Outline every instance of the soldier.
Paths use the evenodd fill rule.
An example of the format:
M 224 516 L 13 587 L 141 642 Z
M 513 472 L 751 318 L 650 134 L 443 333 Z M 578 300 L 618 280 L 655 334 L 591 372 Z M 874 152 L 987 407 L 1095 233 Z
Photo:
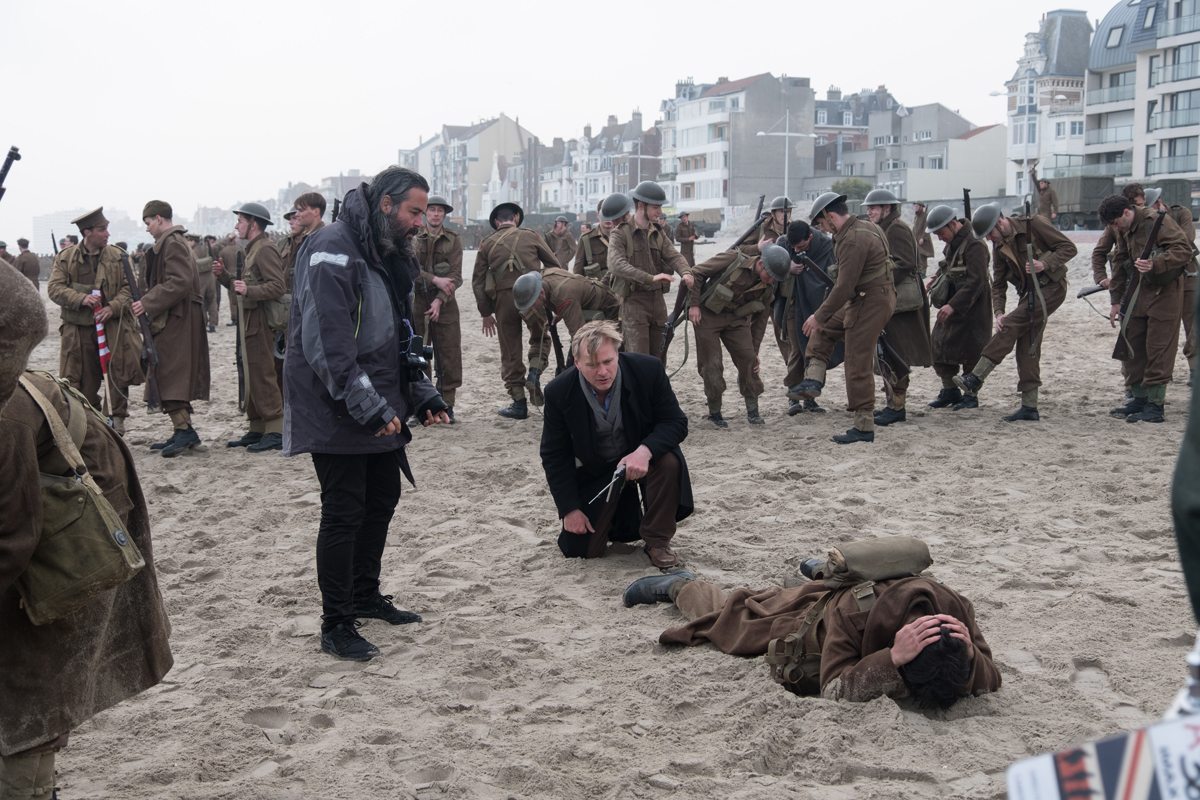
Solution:
M 1112 195 L 1100 203 L 1099 212 L 1102 222 L 1114 228 L 1117 239 L 1117 263 L 1131 263 L 1133 269 L 1117 270 L 1109 283 L 1113 301 L 1110 320 L 1120 320 L 1122 298 L 1127 294 L 1131 297 L 1121 325 L 1121 337 L 1128 346 L 1125 379 L 1132 396 L 1121 409 L 1127 422 L 1163 422 L 1166 389 L 1172 376 L 1179 335 L 1179 320 L 1182 310 L 1184 272 L 1194 259 L 1192 246 L 1168 214 L 1163 220 L 1150 258 L 1141 257 L 1159 212 L 1146 208 L 1135 208 L 1123 195 Z
M 612 231 L 627 218 L 633 207 L 632 199 L 622 193 L 614 193 L 601 202 L 598 207 L 599 224 L 587 233 L 581 236 L 577 247 L 573 269 L 574 273 L 599 280 L 611 288 L 613 281 L 607 265 L 609 241 Z
M 235 210 L 237 235 L 248 242 L 240 275 L 235 262 L 227 265 L 222 259 L 214 262 L 214 273 L 223 286 L 232 289 L 240 299 L 238 323 L 244 357 L 242 365 L 245 389 L 244 405 L 250 429 L 238 439 L 227 442 L 227 447 L 246 447 L 249 453 L 282 449 L 283 403 L 274 365 L 276 359 L 273 333 L 267 323 L 265 303 L 279 300 L 285 291 L 283 264 L 278 251 L 264 230 L 272 223 L 269 212 L 262 204 L 250 202 Z
M 186 238 L 190 243 L 190 247 L 195 263 L 198 276 L 206 320 L 207 333 L 215 333 L 217 317 L 209 314 L 212 307 L 214 298 L 219 295 L 215 278 L 212 274 L 212 266 L 214 259 L 208 241 L 202 239 L 196 234 L 187 234 Z
M 989 257 L 986 245 L 974 237 L 967 221 L 956 219 L 950 206 L 938 205 L 929 212 L 927 229 L 944 243 L 944 256 L 935 275 L 930 278 L 926 286 L 931 302 L 938 310 L 932 338 L 932 356 L 934 370 L 941 380 L 942 388 L 936 398 L 928 404 L 932 409 L 954 406 L 964 399 L 954 380 L 960 369 L 965 373 L 977 363 L 991 333 L 991 310 L 988 282 Z
M 47 287 L 49 299 L 62 307 L 59 375 L 73 384 L 97 409 L 111 405 L 110 413 L 113 429 L 123 436 L 128 412 L 128 388 L 144 381 L 140 361 L 142 347 L 141 338 L 130 308 L 131 294 L 122 265 L 123 251 L 109 244 L 108 221 L 100 207 L 73 220 L 84 237 L 82 243 L 60 251 L 53 264 Z M 97 323 L 103 323 L 108 353 L 108 388 L 102 405 L 99 391 L 104 380 L 101 351 L 98 344 Z
M 1111 280 L 1106 270 L 1111 261 L 1113 273 L 1123 269 L 1132 271 L 1132 266 L 1128 264 L 1119 264 L 1116 260 L 1118 254 L 1115 249 L 1117 237 L 1113 226 L 1104 226 L 1091 255 L 1091 263 L 1094 282 L 1106 288 L 1110 286 Z M 1122 194 L 1135 207 L 1146 206 L 1146 195 L 1141 183 L 1133 182 L 1122 187 Z M 1128 377 L 1127 362 L 1121 361 L 1123 383 L 1126 387 L 1125 400 L 1132 399 L 1132 394 L 1128 387 Z M 1110 416 L 1124 418 L 1124 406 L 1110 410 Z M 1112 302 L 1119 302 L 1120 297 L 1118 295 Z
M 457 233 L 444 227 L 444 219 L 454 209 L 442 196 L 432 195 L 428 198 L 424 225 L 414 239 L 414 254 L 420 266 L 420 275 L 415 284 L 412 318 L 416 333 L 425 338 L 434 348 L 437 378 L 436 384 L 446 404 L 449 420 L 453 423 L 456 391 L 462 384 L 462 355 L 460 317 L 455 292 L 463 284 L 462 273 L 463 244 Z
M 770 217 L 764 222 L 760 234 L 760 238 L 769 238 L 773 241 L 777 240 L 779 236 L 785 236 L 790 217 L 791 210 L 794 206 L 786 196 L 778 196 L 773 199 L 769 207 Z
M 19 253 L 15 261 L 14 266 L 33 283 L 34 287 L 40 289 L 40 261 L 36 254 L 32 253 L 29 249 L 29 241 L 23 237 L 17 240 Z
M 1058 204 L 1058 198 L 1049 181 L 1038 177 L 1035 164 L 1030 170 L 1030 178 L 1037 184 L 1037 214 L 1052 221 L 1057 220 Z
M 558 260 L 561 268 L 567 268 L 575 251 L 576 242 L 568 229 L 568 219 L 560 214 L 555 220 L 552 230 L 544 236 L 546 241 Z
M 15 266 L 16 261 L 16 257 L 12 254 L 8 252 L 6 242 L 0 240 L 0 259 L 9 264 Z
M 954 382 L 965 395 L 955 408 L 977 408 L 977 394 L 991 370 L 1015 348 L 1021 404 L 1016 411 L 1002 418 L 1006 421 L 1037 421 L 1040 417 L 1037 407 L 1040 378 L 1040 348 L 1048 318 L 1064 301 L 1067 291 L 1067 264 L 1077 253 L 1076 246 L 1042 216 L 1005 218 L 997 205 L 987 204 L 974 211 L 971 226 L 975 237 L 993 242 L 993 274 L 991 290 L 992 311 L 995 321 L 995 332 L 971 372 L 954 377 Z M 1005 314 L 1008 282 L 1018 290 L 1017 308 L 1009 314 Z M 1041 289 L 1041 300 L 1033 285 L 1034 279 Z
M 689 211 L 680 211 L 679 220 L 675 230 L 675 238 L 679 245 L 680 253 L 690 267 L 695 267 L 694 244 L 698 237 L 695 226 L 690 221 Z
M 172 457 L 199 444 L 200 438 L 192 425 L 192 400 L 208 400 L 210 384 L 208 342 L 205 327 L 205 308 L 200 276 L 192 249 L 184 238 L 185 228 L 172 224 L 173 210 L 167 202 L 154 200 L 144 206 L 143 217 L 147 230 L 156 239 L 153 247 L 147 251 L 145 277 L 146 289 L 140 300 L 131 304 L 135 316 L 148 316 L 158 355 L 158 364 L 155 375 L 163 412 L 169 415 L 173 428 L 173 435 L 166 441 L 150 445 L 152 450 L 160 450 L 164 457 Z
M 244 252 L 245 242 L 237 237 L 236 234 L 228 234 L 219 246 L 216 259 L 225 264 L 235 264 L 238 252 Z M 237 312 L 236 293 L 230 288 L 228 292 L 228 300 L 230 312 L 230 321 L 225 326 L 237 326 Z M 217 288 L 218 296 L 221 289 Z
M 1191 386 L 1197 370 L 1197 361 L 1195 319 L 1195 298 L 1198 263 L 1194 260 L 1184 271 L 1182 321 L 1185 333 L 1184 354 L 1189 366 L 1189 375 L 1188 386 Z M 1194 257 L 1198 253 L 1195 243 L 1195 224 L 1190 210 L 1182 205 L 1172 205 L 1168 208 L 1161 199 L 1161 189 L 1150 189 L 1146 194 L 1153 193 L 1153 199 L 1147 197 L 1147 205 L 1161 212 L 1166 212 L 1181 230 L 1185 238 L 1192 247 Z
M 527 383 L 536 406 L 541 403 L 540 374 L 547 364 L 541 354 L 543 331 L 541 323 L 529 325 L 529 371 L 527 375 L 521 354 L 522 320 L 511 297 L 514 282 L 524 273 L 561 265 L 542 237 L 533 231 L 521 227 L 523 212 L 517 204 L 508 202 L 497 205 L 490 214 L 489 221 L 494 231 L 480 246 L 472 275 L 472 286 L 482 320 L 482 329 L 485 337 L 498 336 L 501 355 L 501 374 L 513 402 L 497 412 L 503 417 L 521 420 L 528 418 L 528 405 L 525 392 Z
M 932 365 L 928 303 L 923 293 L 922 276 L 918 269 L 919 253 L 913 232 L 900 217 L 900 200 L 887 189 L 874 189 L 862 201 L 870 220 L 884 231 L 892 264 L 897 296 L 896 307 L 885 328 L 885 334 L 892 346 L 909 367 Z M 884 387 L 888 402 L 887 408 L 875 413 L 874 419 L 876 426 L 885 426 L 906 420 L 906 396 L 911 374 L 906 374 L 897 378 L 894 383 L 884 380 Z
M 790 250 L 792 263 L 789 269 L 789 278 L 781 283 L 781 287 L 790 284 L 790 291 L 777 290 L 774 305 L 774 319 L 776 330 L 782 330 L 787 349 L 785 362 L 787 367 L 784 384 L 788 388 L 801 382 L 804 376 L 804 356 L 809 341 L 802 331 L 803 322 L 819 308 L 827 293 L 827 283 L 811 272 L 812 268 L 805 259 L 814 263 L 824 273 L 834 262 L 833 238 L 802 220 L 789 222 L 787 234 L 775 242 Z M 825 413 L 813 397 L 789 399 L 788 415 L 793 416 L 802 412 Z M 844 358 L 844 346 L 839 342 L 827 366 L 827 370 L 840 365 Z
M 824 385 L 827 367 L 837 341 L 845 341 L 845 376 L 848 405 L 854 416 L 854 427 L 831 439 L 838 444 L 874 441 L 874 394 L 873 363 L 877 340 L 895 308 L 896 293 L 884 234 L 874 224 L 858 219 L 849 213 L 845 196 L 828 191 L 814 201 L 810 218 L 833 236 L 838 270 L 835 284 L 819 308 L 804 321 L 802 333 L 809 337 L 804 380 L 791 388 L 789 396 L 793 399 L 819 396 Z
M 722 343 L 729 353 L 738 374 L 738 385 L 745 402 L 747 419 L 752 426 L 765 424 L 757 406 L 764 387 L 757 370 L 759 349 L 773 301 L 775 284 L 788 276 L 790 257 L 785 249 L 765 239 L 757 245 L 748 245 L 736 250 L 726 250 L 690 270 L 697 279 L 691 288 L 689 300 L 689 319 L 694 327 L 697 351 L 697 369 L 702 379 L 709 413 L 706 418 L 719 428 L 729 428 L 722 414 L 722 398 L 725 388 L 721 350 Z
M 212 280 L 212 293 L 205 292 L 206 304 L 206 318 L 209 327 L 208 332 L 214 332 L 219 322 L 220 316 L 221 290 L 214 276 Z M 204 235 L 203 241 L 214 261 L 219 254 L 219 248 L 216 237 L 212 235 Z M 202 283 L 205 276 L 201 275 Z
M 633 188 L 634 213 L 630 221 L 621 223 L 610 235 L 608 265 L 614 279 L 614 291 L 621 300 L 621 326 L 626 352 L 657 354 L 667 316 L 664 296 L 673 280 L 672 271 L 677 272 L 689 290 L 694 284 L 687 263 L 669 240 L 662 218 L 662 206 L 666 201 L 665 191 L 654 181 L 643 181 Z
M 927 260 L 935 255 L 932 243 L 932 238 L 927 228 L 927 207 L 923 202 L 917 201 L 913 203 L 914 209 L 914 219 L 912 228 L 918 249 L 918 272 L 923 281 L 927 274 Z
M 535 324 L 555 326 L 561 319 L 566 325 L 569 336 L 573 336 L 580 327 L 587 322 L 606 319 L 616 321 L 619 315 L 619 302 L 614 294 L 600 282 L 556 268 L 548 268 L 540 272 L 529 272 L 517 279 L 513 288 L 513 301 L 518 311 L 531 327 Z

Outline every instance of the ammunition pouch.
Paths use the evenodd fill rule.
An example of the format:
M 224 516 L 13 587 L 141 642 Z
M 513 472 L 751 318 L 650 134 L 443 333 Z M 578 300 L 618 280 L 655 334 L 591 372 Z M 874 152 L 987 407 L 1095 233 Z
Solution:
M 950 297 L 952 287 L 950 270 L 945 270 L 938 273 L 930 287 L 929 292 L 929 297 L 931 305 L 936 308 L 940 308 L 947 303 Z M 957 272 L 965 275 L 965 269 Z
M 586 277 L 594 279 L 601 279 L 607 271 L 604 267 L 596 263 L 589 263 L 583 266 L 583 272 Z
M 785 637 L 774 639 L 769 642 L 765 661 L 771 669 L 772 678 L 793 693 L 804 696 L 820 695 L 821 646 L 817 634 L 817 625 L 830 601 L 843 587 L 834 587 L 819 594 L 816 601 L 810 606 L 797 630 Z M 875 603 L 874 582 L 869 580 L 860 582 L 849 589 L 854 595 L 859 613 L 869 613 Z
M 432 271 L 435 276 L 444 278 L 450 276 L 452 272 L 452 266 L 447 262 L 444 261 L 436 263 L 432 266 Z
M 213 269 L 213 263 L 214 259 L 212 257 L 196 258 L 197 272 L 202 274 L 207 273 L 211 273 Z
M 285 293 L 278 298 L 262 301 L 262 305 L 267 326 L 273 332 L 283 332 L 287 330 L 289 320 L 292 297 L 292 293 Z
M 75 325 L 91 327 L 95 325 L 95 318 L 93 309 L 86 306 L 78 308 L 72 308 L 62 307 L 61 312 L 63 322 Z M 90 284 L 74 283 L 69 286 L 75 291 L 89 296 L 93 288 Z
M 730 308 L 735 293 L 727 286 L 717 283 L 705 292 L 701 303 L 703 307 L 714 313 L 723 313 Z
M 895 285 L 897 296 L 894 313 L 900 313 L 916 311 L 924 307 L 924 300 L 919 283 L 919 278 L 913 273 L 900 279 Z

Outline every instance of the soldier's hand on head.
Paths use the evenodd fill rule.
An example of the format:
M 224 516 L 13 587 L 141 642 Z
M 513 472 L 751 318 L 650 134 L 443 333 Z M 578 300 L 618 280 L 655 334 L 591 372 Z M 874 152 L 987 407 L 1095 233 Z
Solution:
M 567 532 L 580 535 L 594 532 L 594 529 L 587 517 L 581 510 L 577 509 L 568 513 L 562 520 L 563 527 Z
M 974 656 L 974 649 L 969 630 L 963 622 L 952 616 L 947 614 L 938 614 L 934 617 L 941 622 L 941 627 L 946 628 L 951 638 L 958 639 L 964 643 L 968 657 L 968 660 L 972 660 Z
M 699 325 L 702 318 L 702 313 L 699 306 L 692 306 L 688 312 L 688 320 L 694 325 Z
M 482 331 L 485 337 L 491 337 L 496 335 L 496 325 L 494 315 L 487 315 L 481 319 L 482 325 Z
M 941 622 L 937 616 L 923 616 L 902 627 L 896 634 L 891 649 L 891 659 L 894 666 L 899 667 L 911 662 L 926 647 L 939 639 L 941 635 Z
M 430 322 L 439 322 L 440 310 L 442 306 L 442 302 L 440 298 L 436 298 L 431 303 L 429 307 L 425 312 L 425 316 L 428 317 Z

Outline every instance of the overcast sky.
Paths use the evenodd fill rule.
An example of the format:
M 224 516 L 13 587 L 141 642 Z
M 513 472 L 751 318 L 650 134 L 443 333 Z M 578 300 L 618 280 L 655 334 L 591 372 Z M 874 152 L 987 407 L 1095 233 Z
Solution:
M 578 136 L 587 122 L 599 127 L 610 113 L 625 121 L 636 107 L 650 125 L 679 77 L 706 82 L 767 72 L 809 77 L 820 98 L 831 83 L 848 92 L 884 84 L 907 106 L 940 101 L 978 125 L 1004 122 L 1005 100 L 988 96 L 1013 75 L 1025 37 L 1052 6 L 1035 0 L 1008 0 L 1004 3 L 784 2 L 569 3 L 562 2 L 485 3 L 471 0 L 413 3 L 295 0 L 286 4 L 224 0 L 153 3 L 26 0 L 5 4 L 0 62 L 0 153 L 17 144 L 24 159 L 13 166 L 0 207 L 0 240 L 30 234 L 32 216 L 70 208 L 103 205 L 139 214 L 146 199 L 166 199 L 185 217 L 199 205 L 228 206 L 237 201 L 269 198 L 290 181 L 314 181 L 355 167 L 373 173 L 447 124 L 466 124 L 504 112 L 545 141 Z M 1062 5 L 1086 11 L 1094 24 L 1113 6 L 1108 1 Z

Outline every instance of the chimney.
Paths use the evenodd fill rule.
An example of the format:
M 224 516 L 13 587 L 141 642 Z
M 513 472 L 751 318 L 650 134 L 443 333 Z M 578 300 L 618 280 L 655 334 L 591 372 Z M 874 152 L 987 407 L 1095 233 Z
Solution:
M 583 131 L 584 138 L 590 140 L 592 137 L 592 128 L 590 124 L 586 124 Z
M 842 98 L 842 93 L 839 87 L 831 85 L 827 91 L 827 101 L 840 101 Z
M 618 119 L 616 115 L 610 114 L 607 119 L 607 126 L 616 126 L 618 123 Z
M 726 76 L 721 76 L 716 81 L 717 85 L 729 82 L 729 78 Z
M 638 133 L 642 133 L 642 113 L 638 110 L 634 110 L 631 120 L 634 128 Z

